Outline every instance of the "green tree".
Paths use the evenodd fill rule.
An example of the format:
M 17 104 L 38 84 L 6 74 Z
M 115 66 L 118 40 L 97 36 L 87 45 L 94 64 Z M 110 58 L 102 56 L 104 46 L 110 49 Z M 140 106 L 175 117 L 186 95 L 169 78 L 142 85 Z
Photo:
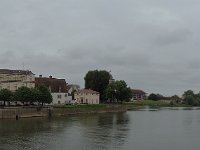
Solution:
M 32 99 L 32 103 L 35 102 L 39 102 L 41 98 L 41 93 L 38 88 L 33 88 L 31 89 Z
M 190 96 L 194 96 L 195 95 L 193 91 L 192 90 L 188 90 L 184 92 L 183 97 Z
M 186 104 L 190 105 L 195 106 L 199 105 L 199 101 L 200 97 L 199 99 L 199 94 L 193 94 L 195 93 L 191 90 L 188 90 L 184 92 L 183 97 L 183 102 Z
M 4 103 L 4 107 L 5 105 L 5 103 L 8 102 L 8 103 L 13 100 L 13 94 L 10 90 L 6 89 L 2 89 L 1 91 L 0 89 L 0 101 L 3 101 Z
M 171 98 L 172 101 L 178 103 L 180 103 L 181 102 L 181 98 L 177 95 L 173 95 Z
M 32 92 L 30 88 L 26 87 L 23 86 L 23 87 L 18 88 L 15 93 L 15 99 L 18 101 L 22 102 L 24 104 L 26 102 L 30 102 L 31 104 L 34 100 Z
M 85 75 L 84 79 L 85 81 L 85 88 L 87 89 L 91 89 L 100 93 L 100 98 L 101 102 L 104 102 L 106 99 L 106 89 L 109 83 L 109 81 L 111 77 L 110 73 L 104 70 L 99 70 L 101 71 L 95 70 L 91 71 L 87 71 L 89 72 Z
M 163 96 L 164 95 L 151 93 L 148 97 L 149 100 L 153 100 L 156 101 L 164 99 L 168 98 Z
M 152 100 L 157 101 L 158 99 L 158 98 L 157 94 L 151 93 L 148 97 L 149 100 Z
M 43 104 L 42 105 L 42 107 L 45 103 L 50 104 L 51 103 L 53 99 L 52 100 L 52 96 L 49 90 L 46 86 L 38 86 L 37 88 L 39 92 L 38 93 L 38 102 Z
M 129 101 L 132 96 L 132 93 L 130 88 L 128 87 L 127 86 L 126 82 L 122 80 L 118 81 L 114 81 L 108 85 L 106 92 L 107 98 L 111 100 L 113 102 L 115 101 L 120 102 L 125 101 Z

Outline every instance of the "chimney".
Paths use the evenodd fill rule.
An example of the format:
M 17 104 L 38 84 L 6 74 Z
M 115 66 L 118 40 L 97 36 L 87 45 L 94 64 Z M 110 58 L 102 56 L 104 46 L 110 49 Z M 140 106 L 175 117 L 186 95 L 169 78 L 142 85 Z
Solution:
M 39 78 L 42 78 L 42 75 L 40 73 Z
M 50 74 L 49 78 L 52 79 L 52 76 Z

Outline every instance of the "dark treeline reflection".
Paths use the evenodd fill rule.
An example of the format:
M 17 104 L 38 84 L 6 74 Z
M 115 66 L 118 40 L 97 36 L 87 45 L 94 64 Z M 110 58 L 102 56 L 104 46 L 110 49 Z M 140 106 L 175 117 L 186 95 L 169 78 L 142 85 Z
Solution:
M 0 120 L 0 149 L 12 149 L 16 150 L 21 149 L 47 149 L 51 150 L 58 149 L 74 149 L 115 149 L 115 147 L 119 148 L 125 144 L 127 138 L 129 130 L 129 116 L 125 113 L 108 113 L 106 114 L 98 114 L 86 115 L 70 116 L 54 118 L 37 118 L 14 120 Z
M 67 120 L 64 120 L 60 118 L 53 119 L 49 118 L 31 118 L 26 119 L 21 119 L 17 121 L 15 120 L 0 120 L 0 135 L 5 136 L 7 136 L 15 134 L 19 134 L 23 133 L 25 136 L 25 133 L 28 137 L 28 135 L 32 136 L 32 134 L 38 134 L 39 132 L 52 131 L 52 130 L 56 131 L 56 129 L 63 129 L 63 127 L 65 127 L 67 123 Z
M 89 149 L 95 148 L 102 149 L 110 149 L 116 147 L 120 148 L 119 147 L 124 145 L 126 139 L 127 139 L 129 128 L 129 115 L 128 117 L 127 113 L 118 113 L 114 114 L 110 113 L 112 114 L 101 114 L 94 116 L 89 116 L 80 119 L 81 124 L 84 128 L 82 130 L 81 134 L 86 137 L 82 142 L 86 143 L 90 142 L 92 144 L 88 145 L 91 147 Z M 88 148 L 87 146 L 86 149 Z

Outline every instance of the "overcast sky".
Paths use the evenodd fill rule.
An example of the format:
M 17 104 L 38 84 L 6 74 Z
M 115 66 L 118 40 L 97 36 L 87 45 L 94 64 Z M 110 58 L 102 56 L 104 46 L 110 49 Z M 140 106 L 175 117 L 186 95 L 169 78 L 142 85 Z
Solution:
M 124 79 L 130 87 L 143 89 L 148 93 L 154 92 L 165 95 L 182 94 L 185 90 L 190 89 L 200 92 L 200 21 L 199 17 L 200 11 L 200 0 L 114 0 L 0 0 L 0 68 L 17 69 L 23 69 L 24 62 L 24 69 L 29 69 L 37 75 L 42 74 L 45 76 L 52 75 L 59 78 L 65 78 L 68 83 L 75 83 L 84 86 L 84 77 L 88 70 L 93 70 L 95 69 L 111 71 L 116 80 Z

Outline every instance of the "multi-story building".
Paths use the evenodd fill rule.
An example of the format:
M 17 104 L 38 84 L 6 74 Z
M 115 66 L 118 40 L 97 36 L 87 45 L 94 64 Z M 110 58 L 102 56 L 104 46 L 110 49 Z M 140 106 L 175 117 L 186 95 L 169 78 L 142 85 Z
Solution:
M 15 91 L 20 87 L 24 86 L 30 88 L 34 88 L 35 86 L 35 76 L 31 71 L 27 70 L 14 70 L 4 69 L 0 69 L 0 89 L 6 89 L 10 90 L 14 92 Z
M 99 104 L 99 96 L 100 96 L 99 92 L 94 91 L 90 89 L 83 89 L 77 92 L 75 92 L 74 96 L 77 103 L 82 104 Z
M 72 96 L 69 96 L 68 92 L 67 91 L 67 84 L 65 80 L 66 79 L 61 79 L 53 78 L 52 76 L 46 77 L 42 77 L 42 75 L 39 75 L 41 76 L 35 78 L 35 82 L 36 86 L 44 85 L 44 86 L 48 87 L 51 93 L 53 100 L 52 104 L 63 104 L 72 103 Z

